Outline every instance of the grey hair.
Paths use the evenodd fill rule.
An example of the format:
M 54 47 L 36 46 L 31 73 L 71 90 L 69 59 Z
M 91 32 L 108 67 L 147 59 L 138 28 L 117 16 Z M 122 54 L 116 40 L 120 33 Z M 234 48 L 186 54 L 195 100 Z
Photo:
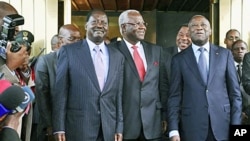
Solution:
M 122 24 L 126 23 L 127 21 L 128 23 L 128 17 L 129 13 L 139 13 L 140 15 L 140 12 L 136 10 L 132 9 L 128 9 L 130 10 L 126 10 L 121 13 L 119 17 L 118 22 L 121 36 L 122 34 L 123 36 L 122 29 Z

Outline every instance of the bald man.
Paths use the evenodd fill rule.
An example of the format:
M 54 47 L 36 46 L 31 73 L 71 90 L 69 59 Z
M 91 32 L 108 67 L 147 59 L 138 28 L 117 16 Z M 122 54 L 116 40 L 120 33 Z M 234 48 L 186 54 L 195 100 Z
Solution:
M 53 140 L 52 135 L 52 126 L 51 115 L 52 103 L 51 98 L 53 94 L 52 91 L 54 88 L 55 77 L 56 71 L 56 66 L 58 51 L 63 45 L 69 44 L 77 41 L 81 39 L 81 37 L 80 32 L 78 28 L 71 24 L 67 24 L 62 26 L 59 31 L 58 38 L 59 49 L 54 52 L 51 52 L 51 53 L 40 57 L 38 61 L 36 66 L 35 73 L 36 92 L 38 108 L 40 115 L 38 126 L 38 141 L 47 141 L 46 137 L 48 137 L 52 140 Z M 47 133 L 50 136 L 46 136 Z
M 60 47 L 59 43 L 58 34 L 54 35 L 51 39 L 51 50 L 52 52 L 58 50 Z

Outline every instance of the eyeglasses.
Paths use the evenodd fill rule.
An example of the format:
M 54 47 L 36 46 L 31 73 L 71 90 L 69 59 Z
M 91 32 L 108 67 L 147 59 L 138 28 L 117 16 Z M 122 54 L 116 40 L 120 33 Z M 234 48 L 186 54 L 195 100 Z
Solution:
M 142 25 L 146 27 L 148 26 L 148 23 L 144 22 L 139 22 L 137 23 L 122 23 L 124 24 L 122 25 L 127 24 L 134 26 L 136 28 L 141 26 Z
M 226 38 L 231 41 L 235 41 L 241 39 L 238 37 L 233 37 L 231 36 Z
M 71 37 L 60 36 L 58 37 L 64 38 L 71 42 L 76 41 L 78 41 L 82 39 L 79 37 L 69 36 Z

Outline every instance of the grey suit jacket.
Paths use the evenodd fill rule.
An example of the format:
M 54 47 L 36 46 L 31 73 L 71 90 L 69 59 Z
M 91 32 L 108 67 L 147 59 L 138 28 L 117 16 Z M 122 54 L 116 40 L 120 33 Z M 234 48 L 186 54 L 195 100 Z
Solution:
M 0 58 L 0 72 L 3 73 L 4 73 L 3 78 L 1 79 L 6 79 L 10 81 L 10 82 L 14 84 L 18 84 L 19 86 L 19 80 L 17 76 L 12 74 L 12 73 L 8 68 L 5 63 L 5 61 L 1 56 Z
M 229 134 L 229 128 L 230 124 L 241 124 L 242 100 L 236 70 L 231 52 L 223 47 L 219 47 L 214 45 L 210 45 L 209 69 L 208 80 L 207 84 L 204 84 L 201 77 L 193 50 L 191 46 L 174 56 L 172 60 L 171 79 L 171 83 L 168 101 L 168 127 L 170 131 L 175 130 L 179 130 L 182 141 L 199 141 L 206 140 L 208 129 L 209 119 L 210 121 L 212 130 L 217 141 L 218 140 L 228 140 Z
M 53 131 L 65 131 L 67 141 L 96 141 L 97 136 L 101 127 L 105 141 L 113 141 L 115 133 L 123 133 L 122 95 L 123 78 L 124 56 L 116 49 L 112 48 L 108 48 L 109 58 L 109 65 L 108 74 L 103 91 L 100 90 L 89 48 L 86 39 L 75 43 L 64 46 L 60 49 L 58 57 L 55 87 L 55 95 L 53 95 L 53 111 L 52 115 L 53 119 Z
M 123 92 L 123 104 L 124 126 L 124 132 L 123 139 L 134 139 L 138 138 L 141 132 L 141 128 L 143 128 L 144 134 L 147 139 L 153 139 L 161 137 L 161 121 L 164 120 L 164 110 L 162 106 L 166 101 L 167 92 L 168 88 L 166 80 L 165 85 L 161 85 L 164 90 L 160 91 L 160 83 L 165 83 L 160 80 L 160 71 L 162 66 L 161 58 L 162 48 L 156 45 L 142 41 L 142 43 L 147 63 L 147 68 L 145 77 L 143 82 L 140 81 L 138 73 L 135 64 L 131 55 L 124 41 L 117 41 L 119 42 L 114 42 L 111 46 L 119 49 L 121 53 L 125 56 L 125 62 Z
M 53 52 L 43 56 L 40 56 L 36 64 L 35 71 L 36 96 L 36 100 L 40 116 L 39 115 L 39 120 L 40 124 L 38 124 L 43 126 L 41 128 L 53 127 L 52 126 L 51 116 L 52 112 L 52 95 L 55 81 L 56 73 L 56 72 L 57 52 Z

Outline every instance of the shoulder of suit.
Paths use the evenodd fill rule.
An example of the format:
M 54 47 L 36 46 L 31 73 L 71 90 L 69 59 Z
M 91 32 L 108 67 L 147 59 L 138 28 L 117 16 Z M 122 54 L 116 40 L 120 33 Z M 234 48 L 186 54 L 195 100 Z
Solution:
M 157 44 L 146 41 L 141 41 L 142 46 L 143 45 L 147 45 L 150 46 L 157 47 L 161 48 L 161 46 L 157 45 Z

